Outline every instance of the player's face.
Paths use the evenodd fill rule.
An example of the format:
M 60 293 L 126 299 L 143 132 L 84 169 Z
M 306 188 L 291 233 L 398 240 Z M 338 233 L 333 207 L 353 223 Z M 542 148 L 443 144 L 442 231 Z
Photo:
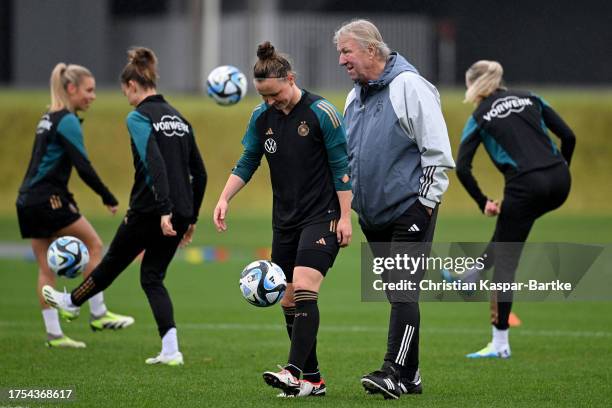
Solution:
M 86 111 L 96 98 L 95 89 L 95 79 L 90 76 L 86 76 L 81 79 L 81 83 L 77 85 L 69 83 L 66 89 L 69 101 L 75 111 Z
M 374 58 L 375 54 L 371 49 L 362 47 L 352 36 L 343 36 L 338 39 L 337 48 L 339 55 L 339 64 L 345 67 L 348 75 L 352 80 L 364 83 L 373 78 L 369 78 L 368 74 L 375 62 Z
M 255 81 L 255 86 L 258 92 L 266 104 L 273 107 L 278 110 L 285 110 L 290 109 L 293 98 L 293 78 L 289 76 L 283 79 L 271 78 Z

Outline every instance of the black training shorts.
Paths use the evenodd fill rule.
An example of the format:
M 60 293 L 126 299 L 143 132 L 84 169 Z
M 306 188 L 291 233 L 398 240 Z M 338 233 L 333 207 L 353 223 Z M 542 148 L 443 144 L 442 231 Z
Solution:
M 272 261 L 281 267 L 285 274 L 288 283 L 292 282 L 294 267 L 299 266 L 309 267 L 318 270 L 324 277 L 330 267 L 332 267 L 339 250 L 336 232 L 337 220 L 330 221 L 308 225 L 304 227 L 290 230 L 276 230 L 273 232 L 272 253 Z
M 79 219 L 81 215 L 77 206 L 74 200 L 58 195 L 51 195 L 48 200 L 40 204 L 25 206 L 17 205 L 17 212 L 19 225 L 22 238 L 52 238 L 61 229 L 70 225 Z

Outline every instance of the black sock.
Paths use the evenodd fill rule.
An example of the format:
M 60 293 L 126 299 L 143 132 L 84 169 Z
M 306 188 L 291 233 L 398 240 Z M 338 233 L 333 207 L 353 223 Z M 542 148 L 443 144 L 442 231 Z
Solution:
M 76 288 L 71 292 L 71 301 L 74 305 L 79 307 L 89 299 L 102 290 L 98 286 L 91 275 L 90 275 Z
M 287 369 L 293 373 L 292 368 L 296 368 L 301 371 L 305 366 L 305 364 L 315 344 L 319 325 L 319 313 L 317 301 L 319 293 L 306 290 L 296 290 L 294 296 L 296 307 L 296 311 L 292 333 L 291 346 L 289 356 L 289 366 Z
M 303 379 L 311 382 L 316 383 L 321 381 L 320 373 L 318 367 L 318 362 L 316 350 L 316 340 L 309 355 L 305 363 L 304 368 Z M 290 306 L 288 307 L 282 306 L 283 311 L 286 323 L 287 332 L 291 341 L 293 327 L 295 316 L 295 306 Z
M 317 344 L 316 338 L 311 350 L 311 351 L 306 360 L 304 367 L 303 379 L 311 382 L 316 383 L 321 381 L 321 375 L 318 366 L 318 362 L 316 350 Z
M 509 317 L 512 307 L 512 302 L 497 302 L 497 321 L 493 323 L 497 329 L 502 330 L 507 330 L 509 327 Z
M 284 316 L 286 323 L 286 327 L 289 338 L 291 340 L 293 324 L 294 324 L 295 314 L 295 306 L 290 306 L 288 307 L 282 306 L 282 308 Z

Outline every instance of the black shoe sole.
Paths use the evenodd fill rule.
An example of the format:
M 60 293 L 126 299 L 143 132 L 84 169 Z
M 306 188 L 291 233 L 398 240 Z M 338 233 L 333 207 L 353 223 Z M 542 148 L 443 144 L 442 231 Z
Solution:
M 399 399 L 400 396 L 389 392 L 386 388 L 382 387 L 373 381 L 366 378 L 362 378 L 361 383 L 365 390 L 370 393 L 373 394 L 379 393 L 383 395 L 384 399 Z
M 282 382 L 275 376 L 269 373 L 263 373 L 263 378 L 266 383 L 272 387 L 280 389 L 284 392 L 289 395 L 296 395 L 300 392 L 299 388 L 290 387 L 286 384 Z
M 423 389 L 421 385 L 420 385 L 406 390 L 408 391 L 402 394 L 421 394 L 423 393 Z

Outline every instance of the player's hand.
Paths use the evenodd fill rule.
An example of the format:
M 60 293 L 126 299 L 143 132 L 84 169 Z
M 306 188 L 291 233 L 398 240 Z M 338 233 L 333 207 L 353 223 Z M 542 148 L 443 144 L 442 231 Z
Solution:
M 161 226 L 162 232 L 164 236 L 176 236 L 177 234 L 172 225 L 171 220 L 172 214 L 168 214 L 166 215 L 162 215 L 161 218 Z
M 114 215 L 115 215 L 118 210 L 118 205 L 113 205 L 115 206 L 110 205 L 106 205 L 106 207 L 111 214 Z
M 227 230 L 227 226 L 225 222 L 225 218 L 228 210 L 228 201 L 220 199 L 215 207 L 213 217 L 213 221 L 216 227 L 218 232 L 223 232 Z
M 485 206 L 484 213 L 486 216 L 493 217 L 498 215 L 501 211 L 501 209 L 498 201 L 487 200 L 487 202 Z
M 351 241 L 352 235 L 352 228 L 350 216 L 345 218 L 340 218 L 336 227 L 337 239 L 340 247 L 345 247 L 349 245 Z
M 194 224 L 190 224 L 187 230 L 183 236 L 179 245 L 180 248 L 184 248 L 192 242 L 193 235 L 195 231 L 196 227 L 196 225 Z

